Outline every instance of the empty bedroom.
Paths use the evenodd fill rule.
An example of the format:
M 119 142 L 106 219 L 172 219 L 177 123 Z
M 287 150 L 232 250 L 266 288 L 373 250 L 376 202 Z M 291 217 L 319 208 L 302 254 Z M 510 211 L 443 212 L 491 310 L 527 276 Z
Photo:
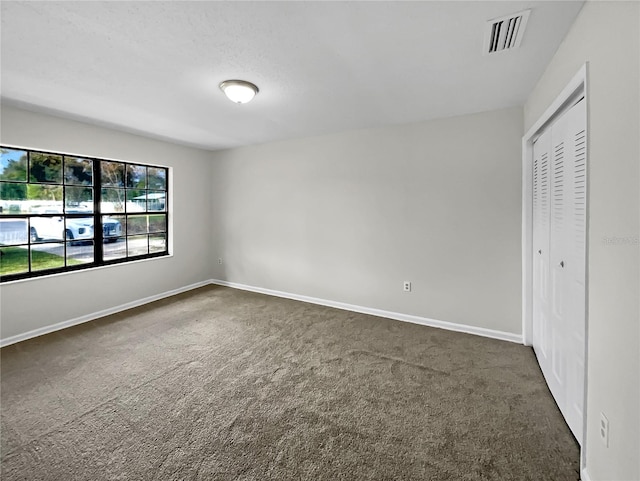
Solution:
M 0 1 L 0 476 L 4 481 L 145 480 L 285 481 L 290 480 L 527 480 L 640 481 L 640 1 Z

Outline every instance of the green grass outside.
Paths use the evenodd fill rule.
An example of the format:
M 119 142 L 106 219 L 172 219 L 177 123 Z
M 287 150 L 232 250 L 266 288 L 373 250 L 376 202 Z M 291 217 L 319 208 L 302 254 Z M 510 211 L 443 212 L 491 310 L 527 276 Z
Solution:
M 29 271 L 28 249 L 17 247 L 4 247 L 0 249 L 1 254 L 0 259 L 0 275 L 5 275 L 23 273 Z M 50 253 L 32 250 L 32 271 L 36 271 L 61 267 L 65 266 L 64 257 Z M 75 265 L 83 263 L 75 259 L 67 259 L 67 265 Z

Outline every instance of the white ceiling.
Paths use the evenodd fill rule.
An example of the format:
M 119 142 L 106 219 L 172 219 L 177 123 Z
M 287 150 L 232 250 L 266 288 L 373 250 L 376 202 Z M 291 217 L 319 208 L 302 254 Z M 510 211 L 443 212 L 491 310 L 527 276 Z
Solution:
M 359 2 L 215 2 L 209 1 L 131 2 L 17 2 L 2 0 L 1 72 L 3 102 L 208 149 L 218 149 L 339 131 L 425 120 L 522 105 L 581 9 L 583 1 Z M 486 56 L 482 52 L 485 21 L 531 7 L 532 11 L 520 49 Z M 232 104 L 217 87 L 222 80 L 240 78 L 258 84 L 261 93 L 248 105 Z

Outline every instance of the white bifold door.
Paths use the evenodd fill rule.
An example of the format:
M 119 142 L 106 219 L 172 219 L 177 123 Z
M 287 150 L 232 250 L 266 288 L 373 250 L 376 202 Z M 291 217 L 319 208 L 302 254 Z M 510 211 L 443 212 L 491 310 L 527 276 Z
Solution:
M 585 100 L 583 98 L 545 129 L 533 145 L 533 346 L 540 366 L 551 392 L 575 437 L 581 444 L 583 431 L 583 408 L 585 375 L 586 293 L 586 154 L 587 140 Z

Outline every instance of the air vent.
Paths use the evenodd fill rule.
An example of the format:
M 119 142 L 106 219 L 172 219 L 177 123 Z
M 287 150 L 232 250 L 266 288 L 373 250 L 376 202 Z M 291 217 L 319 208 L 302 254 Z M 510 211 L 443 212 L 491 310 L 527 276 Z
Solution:
M 520 46 L 530 12 L 530 10 L 526 10 L 521 12 L 488 21 L 485 28 L 484 49 L 484 55 L 514 49 Z

